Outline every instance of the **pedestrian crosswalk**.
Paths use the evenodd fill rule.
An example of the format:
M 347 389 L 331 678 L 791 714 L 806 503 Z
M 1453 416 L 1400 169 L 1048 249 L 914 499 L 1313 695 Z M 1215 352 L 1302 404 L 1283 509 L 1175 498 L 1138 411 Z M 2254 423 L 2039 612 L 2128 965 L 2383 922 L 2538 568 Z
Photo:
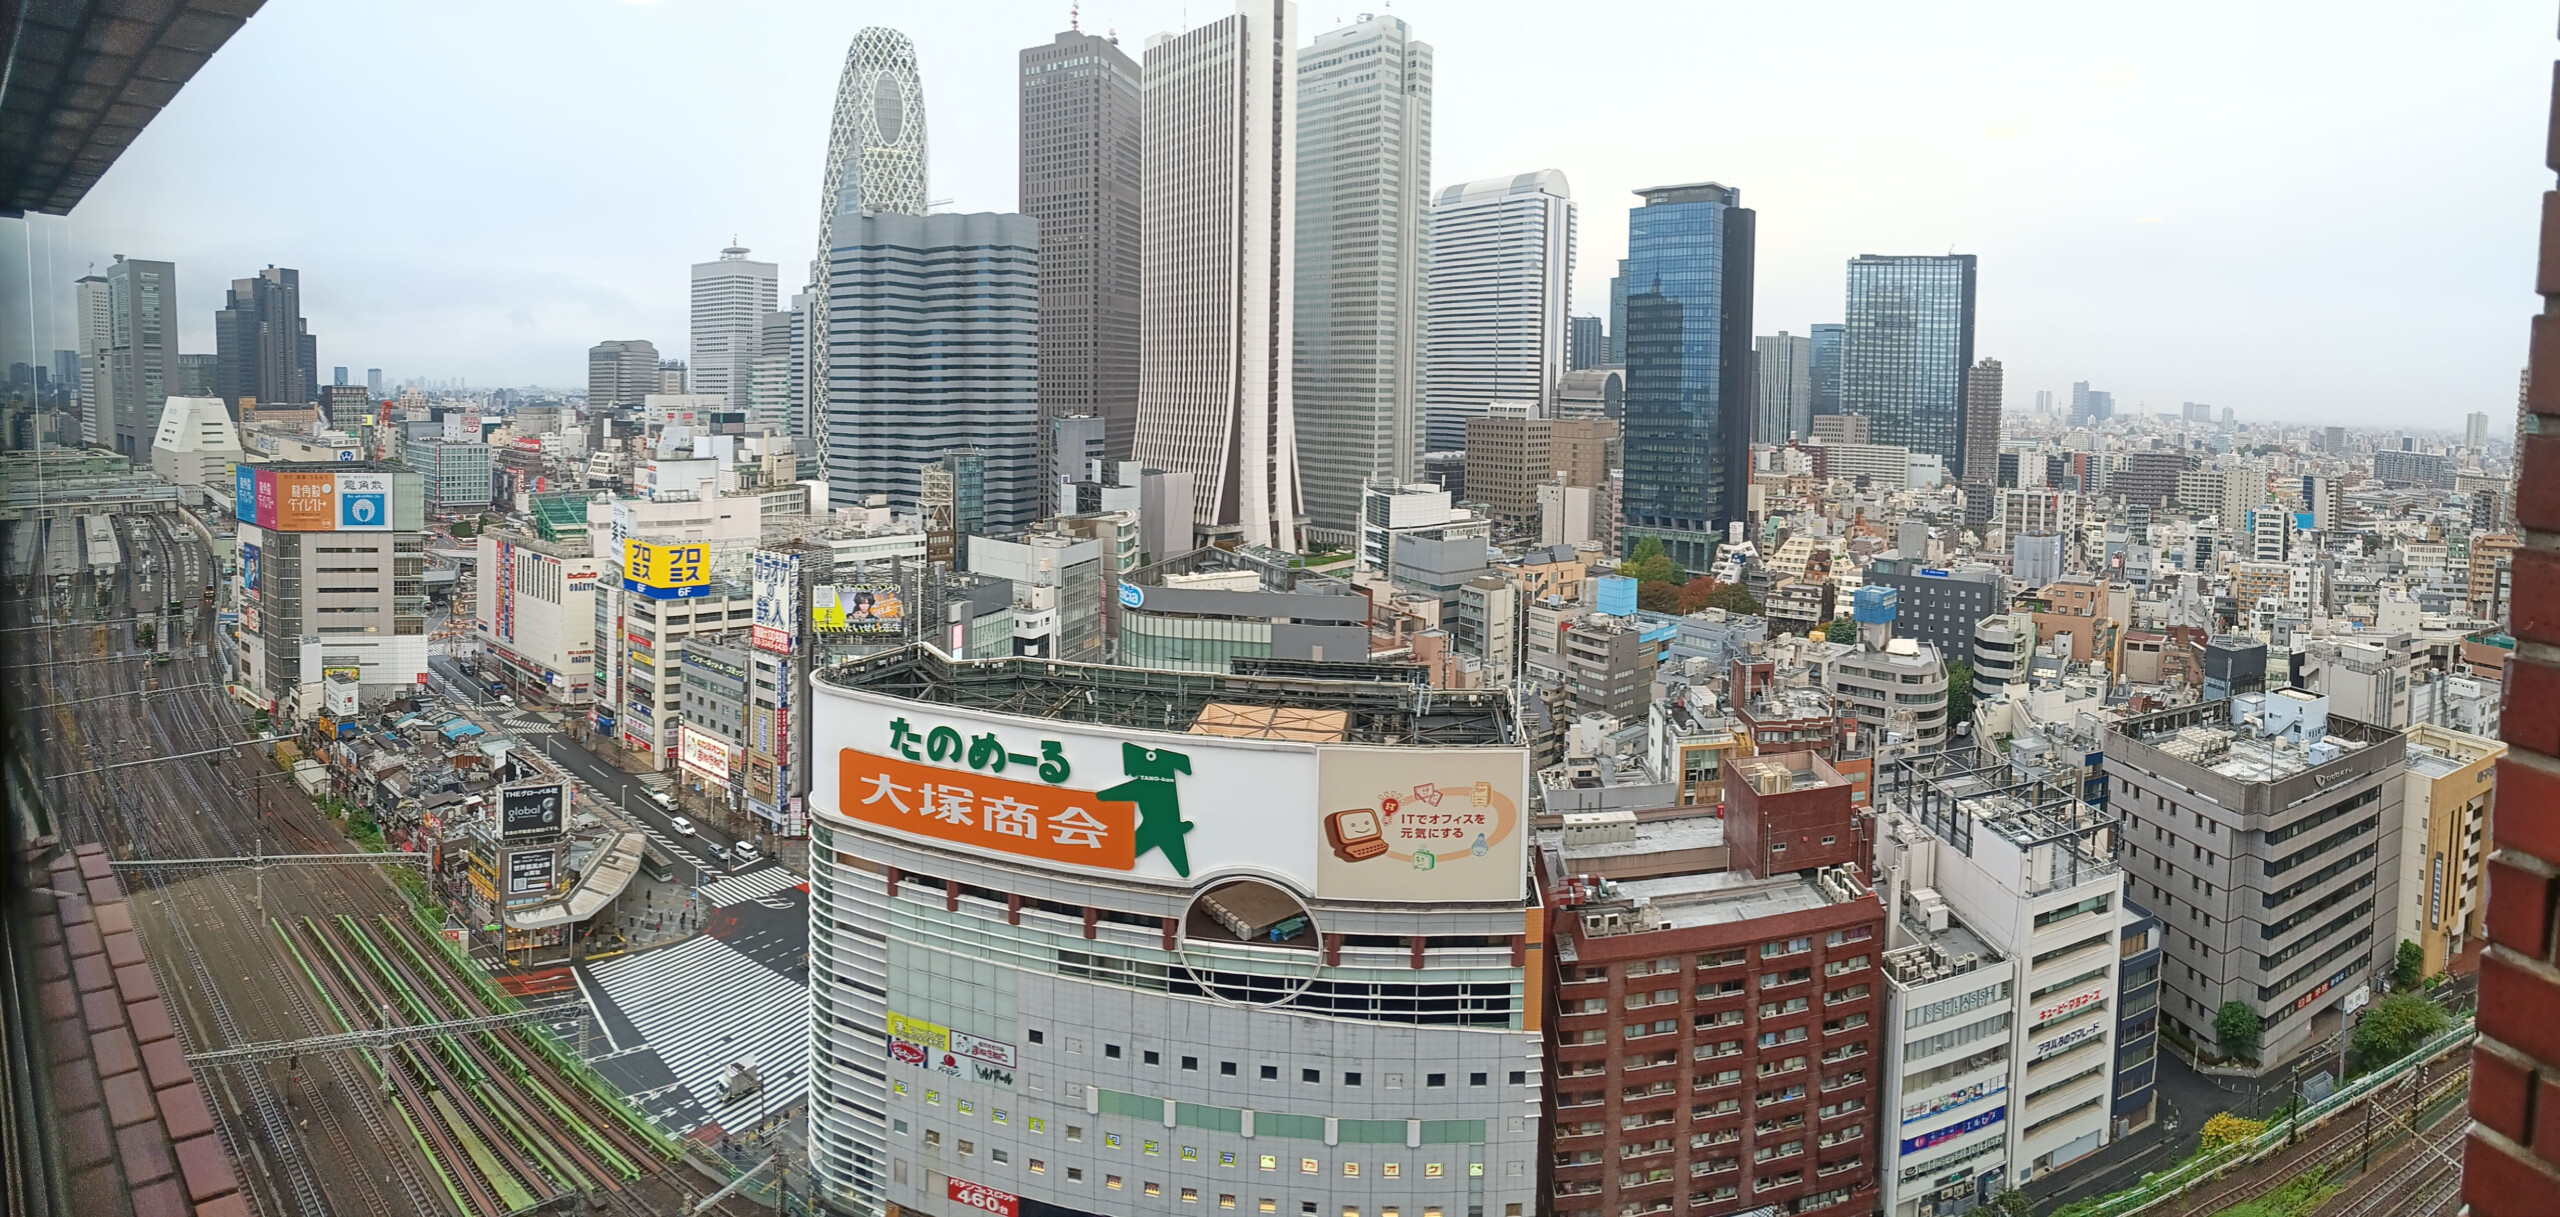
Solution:
M 696 1101 L 726 1127 L 751 1123 L 760 1112 L 778 1112 L 799 1102 L 808 1090 L 808 990 L 746 957 L 716 938 L 705 936 L 665 949 L 601 962 L 591 967 L 593 982 L 629 1019 Z M 724 1104 L 721 1082 L 729 1065 L 752 1058 L 764 1083 L 764 1094 Z
M 797 886 L 804 881 L 795 873 L 777 865 L 721 879 L 696 888 L 696 894 L 716 907 L 746 903 L 785 889 Z

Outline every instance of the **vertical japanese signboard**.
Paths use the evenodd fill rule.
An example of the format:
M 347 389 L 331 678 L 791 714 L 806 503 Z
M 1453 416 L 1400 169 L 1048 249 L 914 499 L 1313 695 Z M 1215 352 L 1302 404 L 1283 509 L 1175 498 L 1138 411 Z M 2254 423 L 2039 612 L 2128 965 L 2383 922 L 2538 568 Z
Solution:
M 802 557 L 796 553 L 758 550 L 753 559 L 753 614 L 750 626 L 751 645 L 771 653 L 788 655 L 800 628 L 799 611 Z

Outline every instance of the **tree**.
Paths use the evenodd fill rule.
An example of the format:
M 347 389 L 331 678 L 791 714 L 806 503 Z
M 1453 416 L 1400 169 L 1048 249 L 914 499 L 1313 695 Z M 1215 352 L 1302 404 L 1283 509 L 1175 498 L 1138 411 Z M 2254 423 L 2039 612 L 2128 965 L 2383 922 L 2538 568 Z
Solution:
M 2217 1012 L 2213 1024 L 2216 1039 L 2227 1054 L 2254 1060 L 2259 1049 L 2263 1023 L 2256 1011 L 2244 1002 L 2235 1000 L 2224 1003 Z
M 2226 1146 L 2252 1140 L 2265 1132 L 2265 1122 L 2246 1118 L 2227 1112 L 2214 1114 L 2201 1128 L 2200 1135 L 2203 1148 L 2213 1150 Z
M 1646 560 L 1667 556 L 1659 537 L 1646 536 L 1638 539 L 1625 560 L 1617 564 L 1616 574 L 1636 578 Z
M 1707 607 L 1714 593 L 1724 586 L 1709 576 L 1696 576 L 1679 587 L 1679 612 L 1684 615 L 1695 613 Z
M 1683 593 L 1681 588 L 1667 581 L 1638 582 L 1637 606 L 1641 610 L 1675 615 L 1682 612 Z
M 1727 584 L 1720 587 L 1708 597 L 1704 606 L 1723 609 L 1729 612 L 1747 615 L 1760 615 L 1763 611 L 1763 606 L 1747 589 L 1737 584 Z
M 2417 989 L 2423 979 L 2424 953 L 2420 945 L 2407 939 L 2398 943 L 2394 959 L 2393 980 L 2395 988 L 2404 992 Z
M 1826 639 L 1834 643 L 1855 643 L 1857 635 L 1857 624 L 1849 618 L 1835 618 L 1826 626 Z
M 1980 1207 L 1976 1211 L 1996 1217 L 2034 1217 L 2035 1210 L 2032 1203 L 2023 1191 L 2016 1188 L 2004 1188 L 1993 1196 L 1987 1205 Z
M 2376 1000 L 2365 1010 L 2349 1041 L 2360 1070 L 2369 1070 L 2399 1059 L 2450 1026 L 2450 1017 L 2432 1001 L 2414 993 L 2396 993 Z
M 457 520 L 451 526 L 450 531 L 452 536 L 457 540 L 471 539 L 475 533 L 475 527 L 472 521 L 466 520 Z
M 1971 685 L 1973 674 L 1970 664 L 1954 662 L 1946 665 L 1949 722 L 1953 723 L 1969 721 L 1972 709 Z

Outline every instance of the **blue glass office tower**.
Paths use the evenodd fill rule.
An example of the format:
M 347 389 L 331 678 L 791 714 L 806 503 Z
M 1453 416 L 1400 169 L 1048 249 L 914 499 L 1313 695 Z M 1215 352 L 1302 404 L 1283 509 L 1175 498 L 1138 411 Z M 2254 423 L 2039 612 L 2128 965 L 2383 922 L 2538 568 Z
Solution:
M 1861 255 L 1848 263 L 1844 346 L 1841 377 L 1842 412 L 1869 416 L 1872 443 L 1907 446 L 1912 452 L 1939 454 L 1950 477 L 1962 478 L 1964 471 L 1965 376 L 1973 361 L 1977 262 L 1974 255 L 1920 256 Z
M 1840 381 L 1842 357 L 1846 326 L 1835 323 L 1816 323 L 1809 327 L 1811 347 L 1809 373 L 1812 415 L 1837 414 L 1842 412 Z
M 1739 206 L 1739 191 L 1711 182 L 1637 190 L 1646 203 L 1630 212 L 1629 256 L 1624 264 L 1626 381 L 1621 542 L 1630 549 L 1644 536 L 1657 537 L 1673 560 L 1692 572 L 1709 567 L 1726 523 L 1744 518 L 1747 496 L 1752 380 L 1752 308 L 1755 213 Z

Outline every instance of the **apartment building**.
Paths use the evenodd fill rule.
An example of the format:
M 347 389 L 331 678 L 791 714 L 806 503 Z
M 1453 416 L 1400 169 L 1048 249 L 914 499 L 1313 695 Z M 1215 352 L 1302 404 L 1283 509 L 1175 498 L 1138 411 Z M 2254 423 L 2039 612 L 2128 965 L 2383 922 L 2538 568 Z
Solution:
M 1894 637 L 1880 649 L 1859 648 L 1839 656 L 1828 664 L 1827 685 L 1842 707 L 1880 739 L 1893 732 L 1925 748 L 1944 743 L 1950 730 L 1946 667 L 1934 645 L 1914 639 Z
M 1557 1011 L 1551 1040 L 1549 1205 L 1556 1217 L 1611 1217 L 1631 1213 L 1863 1214 L 1874 1209 L 1877 1152 L 1878 963 L 1885 911 L 1849 865 L 1763 879 L 1737 870 L 1619 881 L 1585 877 L 1572 846 L 1559 840 L 1540 844 L 1542 879 L 1564 904 L 1554 929 Z
M 2168 929 L 2163 1008 L 2188 1040 L 2219 1054 L 2213 1022 L 2225 1002 L 2242 1002 L 2262 1019 L 2260 1061 L 2281 1061 L 2314 1037 L 2335 1032 L 2338 1008 L 2351 989 L 2387 975 L 2398 928 L 2406 742 L 2401 732 L 2332 715 L 2327 697 L 2287 688 L 2130 717 L 2114 725 L 2104 747 L 2111 806 L 2125 815 L 2127 892 L 2159 915 Z

